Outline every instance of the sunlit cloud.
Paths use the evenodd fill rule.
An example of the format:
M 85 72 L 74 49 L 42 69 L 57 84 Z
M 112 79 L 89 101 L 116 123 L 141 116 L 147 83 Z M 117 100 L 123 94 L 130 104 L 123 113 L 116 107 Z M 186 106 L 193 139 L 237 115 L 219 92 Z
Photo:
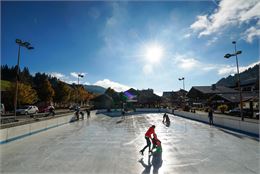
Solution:
M 223 66 L 219 67 L 218 71 L 218 75 L 228 75 L 235 74 L 237 73 L 237 69 L 236 65 L 221 65 Z M 239 69 L 240 73 L 250 68 L 251 68 L 260 63 L 260 61 L 259 61 L 252 63 L 247 66 L 240 66 Z
M 131 88 L 132 87 L 130 87 L 126 85 L 121 84 L 117 82 L 114 82 L 108 79 L 103 79 L 105 80 L 100 80 L 94 83 L 94 85 L 96 85 L 101 86 L 105 88 L 109 88 L 109 87 L 113 89 L 118 92 L 126 91 L 127 90 Z
M 183 36 L 185 38 L 190 38 L 191 37 L 191 33 L 188 33 Z
M 195 68 L 199 67 L 201 64 L 197 59 L 184 54 L 183 55 L 179 54 L 176 54 L 173 59 L 174 63 L 175 64 L 180 68 L 186 71 L 193 70 Z
M 78 76 L 79 74 L 85 76 L 88 74 L 84 72 L 72 72 L 69 74 L 73 77 L 78 78 Z
M 243 35 L 243 37 L 247 42 L 252 43 L 253 39 L 255 38 L 259 38 L 260 34 L 260 26 L 257 27 L 259 28 L 255 27 L 251 27 L 245 31 L 242 35 Z
M 216 42 L 218 39 L 218 37 L 214 37 L 207 42 L 207 46 L 209 46 Z
M 219 8 L 218 8 L 211 14 L 201 15 L 197 16 L 197 20 L 192 24 L 190 25 L 190 29 L 195 32 L 199 32 L 198 37 L 210 35 L 214 33 L 218 33 L 227 28 L 231 26 L 240 25 L 247 23 L 252 20 L 255 19 L 259 21 L 260 13 L 260 2 L 256 0 L 251 0 L 247 1 L 243 0 L 221 0 L 219 4 Z M 251 36 L 255 36 L 258 35 L 258 30 L 256 35 L 256 31 L 251 30 L 254 34 L 253 33 L 250 37 L 251 32 L 247 32 L 244 34 L 248 34 L 248 37 L 245 37 L 248 42 L 249 40 L 249 42 L 254 38 Z
M 217 74 L 221 76 L 233 74 L 237 73 L 237 70 L 236 65 L 232 65 L 216 64 L 212 64 L 203 62 L 196 58 L 185 54 L 176 54 L 174 57 L 173 61 L 174 65 L 181 69 L 183 71 L 195 71 L 199 69 L 200 71 L 204 73 L 210 71 L 217 71 Z M 240 66 L 239 69 L 241 73 L 249 68 L 254 66 L 260 63 L 260 61 L 259 61 L 251 63 L 247 66 Z
M 52 73 L 47 73 L 52 77 L 56 77 L 58 79 L 62 79 L 66 76 L 64 74 L 56 72 L 50 72 Z

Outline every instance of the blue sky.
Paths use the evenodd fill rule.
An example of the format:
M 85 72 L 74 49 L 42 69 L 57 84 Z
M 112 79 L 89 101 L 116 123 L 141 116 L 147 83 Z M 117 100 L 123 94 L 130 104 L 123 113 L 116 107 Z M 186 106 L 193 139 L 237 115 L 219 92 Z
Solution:
M 110 86 L 119 91 L 125 90 L 130 87 L 141 89 L 153 88 L 158 95 L 165 91 L 179 90 L 182 86 L 182 82 L 177 79 L 185 76 L 185 86 L 187 91 L 193 86 L 210 85 L 216 82 L 221 78 L 236 73 L 235 57 L 226 60 L 222 57 L 227 53 L 234 53 L 234 46 L 231 42 L 236 39 L 238 50 L 242 50 L 239 60 L 240 71 L 259 63 L 260 9 L 260 2 L 256 0 L 250 0 L 193 1 L 144 2 L 101 2 L 97 1 L 61 2 L 1 2 L 1 64 L 15 65 L 17 61 L 17 53 L 18 47 L 15 43 L 16 38 L 28 41 L 34 46 L 34 50 L 21 49 L 21 67 L 27 66 L 32 73 L 43 72 L 50 74 L 70 83 L 77 81 L 77 73 L 82 73 L 86 75 L 80 83 L 100 85 L 106 87 Z

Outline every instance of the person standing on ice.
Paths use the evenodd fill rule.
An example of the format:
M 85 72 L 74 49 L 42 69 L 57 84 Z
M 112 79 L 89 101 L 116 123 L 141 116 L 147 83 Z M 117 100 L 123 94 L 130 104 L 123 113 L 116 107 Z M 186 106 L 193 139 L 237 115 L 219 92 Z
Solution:
M 147 147 L 149 147 L 149 154 L 151 151 L 151 143 L 150 138 L 152 141 L 152 135 L 151 137 L 152 133 L 154 135 L 155 134 L 155 130 L 153 129 L 155 129 L 155 125 L 152 125 L 147 131 L 145 134 L 145 137 L 147 145 L 141 150 L 140 151 L 140 152 L 142 156 L 144 152 Z
M 210 107 L 208 111 L 209 123 L 211 125 L 213 125 L 213 109 Z

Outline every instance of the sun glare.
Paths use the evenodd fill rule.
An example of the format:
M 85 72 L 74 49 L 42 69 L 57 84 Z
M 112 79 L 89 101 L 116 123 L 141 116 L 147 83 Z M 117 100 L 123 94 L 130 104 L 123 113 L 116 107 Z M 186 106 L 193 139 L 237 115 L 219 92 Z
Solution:
M 145 57 L 147 60 L 148 61 L 151 63 L 158 63 L 161 59 L 163 56 L 163 49 L 160 45 L 154 44 L 152 45 L 150 45 L 146 47 L 145 53 Z

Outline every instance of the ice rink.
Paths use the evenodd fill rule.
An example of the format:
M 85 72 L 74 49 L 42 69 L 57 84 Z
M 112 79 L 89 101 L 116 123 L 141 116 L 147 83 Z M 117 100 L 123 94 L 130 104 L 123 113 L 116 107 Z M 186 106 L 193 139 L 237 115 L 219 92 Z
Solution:
M 251 173 L 259 173 L 260 170 L 259 165 L 260 150 L 259 141 L 241 134 L 229 131 L 205 124 L 182 118 L 176 116 L 170 115 L 171 123 L 169 127 L 165 126 L 162 122 L 163 113 L 150 113 L 127 116 L 124 120 L 119 117 L 111 117 L 100 114 L 96 115 L 92 114 L 91 118 L 57 127 L 43 132 L 1 145 L 1 173 L 93 173 L 106 174 L 115 173 L 119 174 L 158 173 L 180 174 L 185 173 L 215 174 L 230 173 L 242 174 Z M 155 131 L 162 144 L 163 151 L 161 155 L 150 156 L 150 164 L 148 161 L 148 152 L 146 151 L 143 157 L 139 154 L 145 143 L 144 135 L 146 131 L 152 124 L 156 125 Z

